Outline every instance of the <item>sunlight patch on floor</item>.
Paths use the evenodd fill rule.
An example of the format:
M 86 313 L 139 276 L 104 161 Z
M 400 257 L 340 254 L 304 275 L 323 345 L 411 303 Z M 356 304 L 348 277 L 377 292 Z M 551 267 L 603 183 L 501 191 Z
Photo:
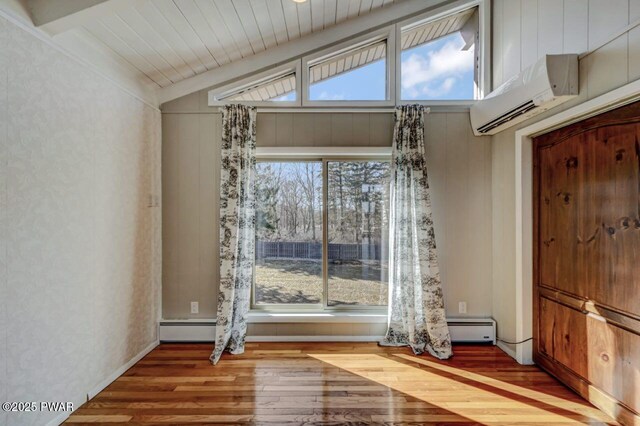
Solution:
M 578 402 L 567 400 L 457 368 L 404 354 L 393 355 L 425 367 L 412 366 L 383 356 L 368 354 L 308 354 L 313 358 L 375 382 L 470 420 L 486 424 L 533 423 L 605 423 L 614 424 L 611 419 L 595 408 Z M 378 422 L 393 421 L 393 413 L 387 415 L 372 415 L 372 420 Z M 405 421 L 421 421 L 422 415 L 402 416 Z

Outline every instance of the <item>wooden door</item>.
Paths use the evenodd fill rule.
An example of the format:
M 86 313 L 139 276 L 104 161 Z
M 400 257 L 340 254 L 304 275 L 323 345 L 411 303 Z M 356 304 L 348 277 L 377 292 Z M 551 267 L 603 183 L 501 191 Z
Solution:
M 640 103 L 635 103 L 534 138 L 534 358 L 536 362 L 593 403 L 626 424 L 640 421 L 640 287 Z

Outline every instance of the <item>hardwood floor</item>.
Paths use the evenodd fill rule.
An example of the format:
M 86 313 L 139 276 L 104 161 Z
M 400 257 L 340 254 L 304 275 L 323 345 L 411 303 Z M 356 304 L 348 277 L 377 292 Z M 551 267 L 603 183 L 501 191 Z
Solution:
M 415 357 L 407 348 L 382 348 L 373 343 L 248 343 L 245 355 L 235 356 L 225 354 L 217 367 L 209 364 L 210 344 L 162 344 L 94 398 L 82 406 L 68 419 L 67 423 L 150 424 L 226 424 L 243 423 L 273 425 L 412 424 L 527 424 L 531 425 L 572 423 L 615 424 L 612 420 L 535 366 L 521 366 L 494 346 L 454 346 L 454 359 L 441 362 L 430 356 Z

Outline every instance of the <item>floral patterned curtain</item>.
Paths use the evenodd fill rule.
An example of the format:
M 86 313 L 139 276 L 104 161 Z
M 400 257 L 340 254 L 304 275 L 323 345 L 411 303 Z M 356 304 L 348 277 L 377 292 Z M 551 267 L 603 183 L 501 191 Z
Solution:
M 432 218 L 430 192 L 427 174 L 424 146 L 424 107 L 417 105 L 396 107 L 390 191 L 389 282 L 389 320 L 386 336 L 380 344 L 386 346 L 410 346 L 416 355 L 427 351 L 438 358 L 445 359 L 452 355 L 450 336 L 445 317 L 443 296 L 437 257 L 435 236 Z
M 225 349 L 234 355 L 243 353 L 247 327 L 246 317 L 249 312 L 255 247 L 255 200 L 254 196 L 255 170 L 256 108 L 240 105 L 227 105 L 223 110 L 220 210 L 220 284 L 218 302 L 215 347 L 210 358 L 213 364 L 217 363 Z

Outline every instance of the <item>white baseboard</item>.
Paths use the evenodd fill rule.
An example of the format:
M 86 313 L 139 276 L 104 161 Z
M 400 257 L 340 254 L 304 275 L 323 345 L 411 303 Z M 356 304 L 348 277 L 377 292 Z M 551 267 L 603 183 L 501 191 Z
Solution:
M 148 346 L 135 356 L 129 361 L 119 368 L 88 392 L 87 397 L 89 399 L 93 398 L 100 392 L 113 382 L 135 364 L 159 345 L 159 341 L 157 340 Z
M 61 425 L 64 421 L 68 419 L 70 415 L 82 405 L 86 402 L 86 395 L 82 395 L 75 398 L 71 401 L 73 405 L 73 411 L 67 412 L 61 412 L 53 419 L 46 423 L 46 426 L 57 426 Z
M 511 357 L 515 359 L 517 359 L 516 351 L 515 350 L 510 348 L 507 344 L 501 341 L 497 341 L 497 347 L 501 349 L 504 352 Z
M 215 338 L 215 320 L 207 319 L 192 319 L 190 320 L 161 320 L 159 327 L 159 341 L 164 342 L 213 342 Z M 496 343 L 496 322 L 490 318 L 468 318 L 447 318 L 452 341 L 458 343 Z M 336 314 L 288 314 L 259 314 L 250 317 L 248 322 L 256 322 L 272 324 L 283 322 L 304 323 L 349 322 L 379 323 L 379 315 L 356 315 L 340 313 Z M 380 340 L 383 336 L 358 335 L 274 335 L 258 336 L 248 335 L 247 342 L 308 342 L 331 341 L 348 341 L 359 342 Z
M 515 353 L 521 357 L 515 359 L 521 364 L 526 365 L 535 365 L 535 362 L 533 360 L 533 341 L 530 340 L 521 344 L 521 350 L 519 354 L 517 350 Z
M 75 411 L 84 403 L 95 396 L 101 391 L 114 381 L 141 359 L 158 346 L 159 342 L 160 341 L 156 340 L 122 366 L 116 370 L 92 389 L 85 395 L 74 398 L 73 405 Z M 47 426 L 57 426 L 63 423 L 74 412 L 63 412 L 47 423 Z
M 165 342 L 194 342 L 213 343 L 215 340 L 215 325 L 209 324 L 186 324 L 161 324 L 160 329 L 160 341 Z M 381 340 L 383 336 L 352 335 L 273 335 L 269 336 L 247 336 L 246 341 L 249 342 L 350 342 L 362 342 L 377 341 Z

